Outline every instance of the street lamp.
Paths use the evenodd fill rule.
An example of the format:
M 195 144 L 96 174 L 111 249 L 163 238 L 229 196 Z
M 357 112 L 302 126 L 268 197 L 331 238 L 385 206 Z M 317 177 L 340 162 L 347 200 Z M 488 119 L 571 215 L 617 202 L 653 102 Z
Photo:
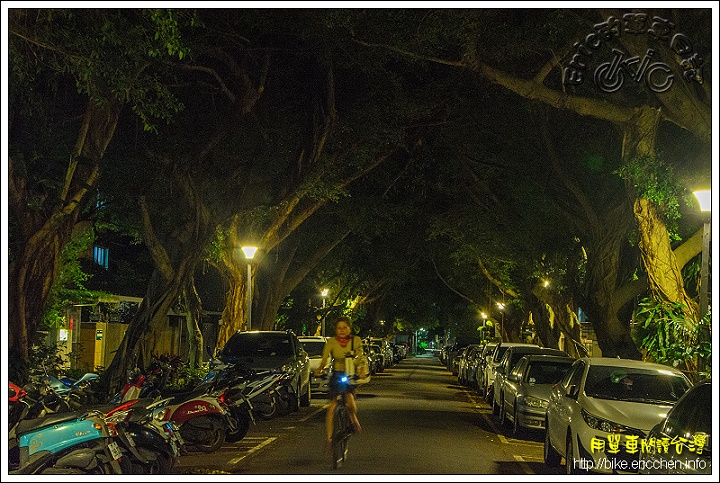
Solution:
M 321 331 L 321 335 L 325 337 L 326 329 L 326 317 L 325 310 L 324 310 L 326 306 L 326 298 L 330 290 L 326 288 L 321 291 L 321 294 L 323 302 L 322 306 L 323 310 L 322 326 Z
M 504 326 L 504 315 L 505 303 L 503 302 L 497 302 L 497 306 L 501 313 L 501 319 L 500 334 L 500 338 L 501 342 L 503 340 Z
M 701 264 L 701 276 L 699 300 L 700 318 L 700 324 L 698 338 L 700 343 L 710 340 L 710 329 L 708 324 L 703 321 L 708 309 L 708 276 L 709 254 L 709 248 L 711 232 L 711 225 L 708 217 L 704 223 Z M 702 212 L 711 212 L 711 190 L 698 190 L 693 193 L 698 201 Z M 704 372 L 707 367 L 707 361 L 705 357 L 701 357 L 698 366 L 698 372 Z
M 251 330 L 252 295 L 251 263 L 251 262 L 258 248 L 254 246 L 244 246 L 241 248 L 245 256 L 248 261 L 247 270 L 247 301 L 246 330 Z

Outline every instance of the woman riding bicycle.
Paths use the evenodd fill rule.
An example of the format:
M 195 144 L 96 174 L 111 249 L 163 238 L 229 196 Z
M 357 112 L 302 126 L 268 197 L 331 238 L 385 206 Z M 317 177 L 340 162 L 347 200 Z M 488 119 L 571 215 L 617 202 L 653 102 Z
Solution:
M 331 443 L 332 438 L 334 414 L 338 395 L 343 395 L 350 419 L 356 432 L 362 431 L 356 414 L 357 410 L 355 400 L 355 388 L 353 384 L 343 383 L 342 379 L 345 374 L 345 357 L 361 356 L 358 360 L 364 360 L 364 355 L 361 338 L 352 334 L 351 327 L 351 320 L 347 317 L 340 317 L 335 324 L 335 337 L 327 339 L 323 351 L 322 359 L 314 374 L 320 377 L 329 357 L 333 360 L 333 369 L 328 386 L 328 396 L 330 400 L 326 415 L 326 422 L 327 444 Z M 356 367 L 356 376 L 365 379 L 367 368 L 361 364 Z

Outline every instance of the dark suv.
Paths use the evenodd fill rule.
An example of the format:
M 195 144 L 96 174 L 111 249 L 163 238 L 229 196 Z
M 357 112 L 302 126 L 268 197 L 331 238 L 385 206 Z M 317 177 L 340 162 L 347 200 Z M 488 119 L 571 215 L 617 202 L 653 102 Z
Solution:
M 300 405 L 309 407 L 311 396 L 310 371 L 309 356 L 295 334 L 289 331 L 238 331 L 230 338 L 219 353 L 218 358 L 226 363 L 243 364 L 256 371 L 270 370 L 283 372 L 288 374 L 285 384 L 289 396 L 290 408 L 297 411 Z

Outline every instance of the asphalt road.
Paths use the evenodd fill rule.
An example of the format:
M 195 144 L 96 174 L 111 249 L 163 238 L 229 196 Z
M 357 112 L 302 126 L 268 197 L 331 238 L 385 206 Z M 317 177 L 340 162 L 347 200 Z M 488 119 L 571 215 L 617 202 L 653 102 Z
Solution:
M 558 469 L 547 468 L 542 461 L 542 434 L 525 434 L 519 439 L 510 438 L 508 429 L 500 428 L 489 406 L 471 390 L 457 384 L 456 378 L 442 366 L 436 357 L 431 354 L 404 359 L 394 367 L 373 376 L 371 381 L 358 390 L 359 417 L 364 430 L 350 438 L 348 457 L 344 465 L 336 470 L 332 469 L 330 455 L 324 449 L 324 407 L 327 401 L 320 395 L 314 395 L 311 405 L 289 415 L 257 422 L 240 442 L 226 445 L 212 454 L 192 453 L 181 457 L 174 473 L 189 475 L 217 474 L 320 475 L 344 474 L 353 475 L 457 475 L 496 474 L 510 475 L 559 474 Z

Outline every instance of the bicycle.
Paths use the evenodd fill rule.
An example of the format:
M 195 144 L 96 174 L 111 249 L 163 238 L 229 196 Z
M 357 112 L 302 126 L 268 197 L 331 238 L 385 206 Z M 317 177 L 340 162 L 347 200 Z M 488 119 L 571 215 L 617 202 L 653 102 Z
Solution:
M 348 449 L 348 441 L 351 435 L 354 431 L 345 403 L 345 396 L 340 394 L 339 399 L 334 411 L 332 445 L 332 468 L 336 469 L 343 464 L 346 458 Z M 347 379 L 347 376 L 343 376 L 344 382 L 351 384 Z
M 338 402 L 334 410 L 333 425 L 333 429 L 331 441 L 331 446 L 332 468 L 334 470 L 344 463 L 347 456 L 349 438 L 355 431 L 346 407 L 344 393 L 337 396 Z M 365 382 L 370 378 L 361 379 L 356 376 L 349 377 L 344 374 L 340 380 L 340 384 L 360 384 Z

